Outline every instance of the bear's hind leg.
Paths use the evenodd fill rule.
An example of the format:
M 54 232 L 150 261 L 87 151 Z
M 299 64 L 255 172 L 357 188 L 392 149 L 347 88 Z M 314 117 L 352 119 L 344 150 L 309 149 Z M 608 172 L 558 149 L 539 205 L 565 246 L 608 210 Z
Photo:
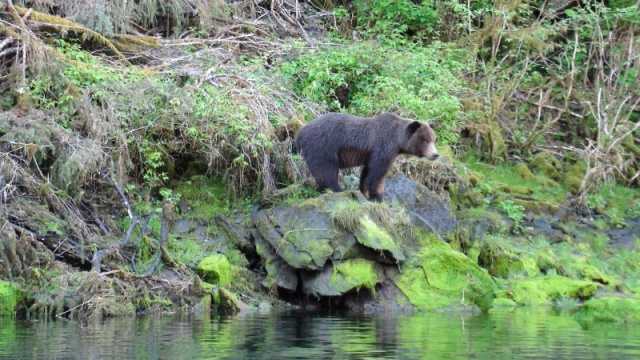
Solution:
M 338 166 L 325 164 L 323 165 L 319 165 L 309 166 L 309 169 L 316 181 L 318 191 L 322 192 L 328 189 L 332 190 L 334 192 L 340 192 L 341 190 L 338 181 L 338 176 L 339 170 Z

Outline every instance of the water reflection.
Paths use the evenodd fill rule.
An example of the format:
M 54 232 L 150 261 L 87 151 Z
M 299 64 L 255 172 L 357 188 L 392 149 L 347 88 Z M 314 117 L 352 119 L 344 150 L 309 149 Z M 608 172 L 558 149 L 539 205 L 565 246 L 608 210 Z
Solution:
M 275 358 L 296 359 L 362 359 L 366 358 L 433 359 L 455 358 L 468 359 L 640 359 L 640 326 L 626 327 L 606 324 L 584 329 L 569 316 L 554 314 L 543 308 L 522 308 L 517 310 L 486 314 L 433 314 L 354 316 L 326 313 L 294 313 L 258 314 L 230 317 L 151 317 L 111 319 L 100 323 L 86 323 L 59 321 L 16 321 L 0 317 L 0 359 L 52 358 L 67 359 L 103 359 L 107 358 L 130 359 L 271 359 Z

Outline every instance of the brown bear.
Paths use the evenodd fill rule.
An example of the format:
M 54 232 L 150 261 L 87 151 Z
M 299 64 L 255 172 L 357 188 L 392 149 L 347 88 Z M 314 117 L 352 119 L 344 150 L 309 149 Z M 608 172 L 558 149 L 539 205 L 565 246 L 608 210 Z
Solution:
M 403 119 L 394 113 L 385 113 L 372 118 L 367 118 L 338 113 L 328 113 L 303 126 L 296 138 L 296 147 L 303 157 L 320 190 L 330 189 L 335 192 L 341 191 L 338 181 L 339 169 L 364 165 L 360 178 L 360 190 L 367 199 L 381 201 L 383 197 L 386 174 L 399 154 L 407 154 L 434 160 L 439 156 L 435 147 L 436 136 L 432 128 L 424 122 Z

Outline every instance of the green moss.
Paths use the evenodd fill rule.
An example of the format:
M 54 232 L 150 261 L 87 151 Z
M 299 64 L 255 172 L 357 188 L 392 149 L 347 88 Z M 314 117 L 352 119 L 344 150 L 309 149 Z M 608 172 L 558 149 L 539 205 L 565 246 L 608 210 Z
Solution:
M 359 225 L 354 231 L 357 241 L 364 246 L 377 250 L 382 250 L 390 252 L 396 260 L 401 261 L 405 260 L 405 256 L 402 250 L 394 241 L 390 234 L 373 222 L 369 216 L 366 216 L 362 218 L 361 217 Z
M 584 325 L 596 322 L 609 322 L 625 324 L 635 324 L 640 323 L 640 300 L 636 299 L 611 297 L 604 297 L 597 299 L 593 299 L 586 301 L 578 312 L 575 317 L 577 321 Z
M 486 206 L 464 209 L 458 212 L 458 218 L 462 219 L 481 220 L 488 220 L 491 225 L 491 230 L 496 231 L 502 229 L 506 229 L 506 223 L 502 215 L 494 211 L 490 211 L 487 206 Z
M 474 303 L 482 309 L 489 309 L 494 296 L 495 285 L 489 275 L 463 254 L 452 249 L 448 244 L 442 242 L 438 245 L 424 248 L 407 262 L 400 275 L 395 278 L 394 282 L 414 307 L 427 310 L 459 308 Z M 465 303 L 463 304 L 463 293 Z
M 530 188 L 526 186 L 521 186 L 517 185 L 505 186 L 500 186 L 500 190 L 506 193 L 519 195 L 528 196 L 533 194 L 533 190 Z
M 532 277 L 539 274 L 539 269 L 535 259 L 524 255 L 517 250 L 509 242 L 509 240 L 494 236 L 487 236 L 485 243 L 481 245 L 478 257 L 478 264 L 482 267 L 488 270 L 489 274 L 498 277 L 505 278 L 514 273 L 524 273 L 527 277 Z
M 359 258 L 355 259 L 349 259 L 334 266 L 334 272 L 330 282 L 332 286 L 340 285 L 338 290 L 343 293 L 354 288 L 359 291 L 363 287 L 368 289 L 373 293 L 375 290 L 375 286 L 379 281 L 378 270 L 375 262 Z
M 462 201 L 464 205 L 469 206 L 477 206 L 482 205 L 484 200 L 484 195 L 479 191 L 475 190 L 471 190 L 466 192 L 462 197 Z
M 361 218 L 364 214 L 362 203 L 356 200 L 346 200 L 337 202 L 331 209 L 329 214 L 331 219 L 334 224 L 341 227 L 350 232 L 353 232 L 360 224 Z
M 176 239 L 175 236 L 170 236 L 168 240 L 169 249 L 174 259 L 180 263 L 184 264 L 191 268 L 197 265 L 196 264 L 205 254 L 205 245 L 200 241 L 187 237 Z
M 261 204 L 263 206 L 277 206 L 282 205 L 293 206 L 298 205 L 310 199 L 316 198 L 319 194 L 317 190 L 305 182 L 293 184 L 284 188 L 274 190 L 268 194 L 262 199 Z
M 604 284 L 609 284 L 616 281 L 614 279 L 608 276 L 603 273 L 597 268 L 591 265 L 584 263 L 574 263 L 569 266 L 573 267 L 582 278 Z
M 17 291 L 14 285 L 10 282 L 0 281 L 0 316 L 13 315 L 17 304 L 18 296 Z
M 464 182 L 468 184 L 472 187 L 474 187 L 483 182 L 485 178 L 485 175 L 480 172 L 472 170 L 469 168 L 463 168 L 458 170 L 458 175 L 462 178 Z
M 480 162 L 473 156 L 468 156 L 464 161 L 472 170 L 481 172 L 485 177 L 484 182 L 477 186 L 485 195 L 498 192 L 517 194 L 526 196 L 555 203 L 564 201 L 567 190 L 556 182 L 548 178 L 543 174 L 536 176 L 532 174 L 528 167 L 522 163 L 514 165 L 507 163 L 487 164 Z M 487 191 L 489 189 L 494 191 Z
M 560 270 L 561 266 L 558 260 L 553 251 L 549 248 L 539 248 L 535 250 L 534 255 L 537 267 L 541 270 L 545 272 L 551 271 L 551 270 L 555 271 Z
M 526 181 L 535 181 L 536 179 L 535 175 L 533 174 L 525 163 L 518 163 L 514 168 L 514 170 L 520 177 L 521 178 Z
M 205 281 L 222 286 L 228 286 L 231 282 L 231 267 L 226 257 L 221 254 L 213 254 L 201 260 L 197 267 L 198 273 L 202 276 Z
M 548 275 L 546 276 L 517 282 L 512 286 L 513 298 L 516 302 L 525 305 L 549 305 L 554 300 L 563 297 L 567 297 L 579 299 L 587 299 L 593 297 L 597 290 L 596 284 L 592 282 L 571 279 L 560 275 Z
M 191 210 L 186 213 L 185 216 L 194 220 L 201 220 L 209 222 L 214 218 L 216 214 L 228 214 L 232 205 L 228 188 L 223 180 L 219 178 L 213 178 L 202 176 L 193 176 L 190 180 L 182 182 L 172 191 L 176 194 L 180 194 L 180 199 L 190 206 Z
M 540 174 L 547 176 L 552 179 L 557 181 L 562 179 L 561 173 L 562 169 L 562 164 L 553 154 L 546 152 L 540 152 L 532 159 L 529 165 L 530 169 Z
M 493 302 L 493 308 L 515 307 L 519 305 L 514 301 L 508 298 L 495 298 Z
M 540 200 L 531 200 L 517 199 L 517 198 L 512 200 L 516 204 L 524 207 L 525 211 L 534 213 L 539 214 L 543 213 L 546 214 L 554 214 L 559 210 L 560 206 L 556 203 L 552 203 L 548 201 Z
M 564 176 L 563 182 L 567 187 L 573 194 L 579 194 L 582 181 L 585 176 L 586 172 L 586 166 L 584 162 L 580 161 L 575 164 L 568 166 Z

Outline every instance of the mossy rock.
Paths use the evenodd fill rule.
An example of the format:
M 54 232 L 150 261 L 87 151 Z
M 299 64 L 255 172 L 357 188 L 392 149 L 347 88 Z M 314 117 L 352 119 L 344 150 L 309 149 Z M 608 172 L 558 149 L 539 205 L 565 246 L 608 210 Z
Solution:
M 535 175 L 532 173 L 528 166 L 524 163 L 519 163 L 514 167 L 515 171 L 523 180 L 528 181 L 535 181 L 536 179 Z
M 493 308 L 502 308 L 517 307 L 518 305 L 516 302 L 511 299 L 507 298 L 495 298 L 493 302 Z
M 341 296 L 353 290 L 359 291 L 362 287 L 374 292 L 375 290 L 375 285 L 379 283 L 383 277 L 383 270 L 381 265 L 373 261 L 362 259 L 351 259 L 334 264 L 329 262 L 322 271 L 318 272 L 302 271 L 301 276 L 303 293 L 316 296 Z
M 554 270 L 559 271 L 562 267 L 553 251 L 549 248 L 536 249 L 534 256 L 536 261 L 537 266 L 542 272 L 547 272 L 550 270 Z
M 610 284 L 616 281 L 613 278 L 606 275 L 600 271 L 600 270 L 593 266 L 585 263 L 578 263 L 572 264 L 569 266 L 577 271 L 576 272 L 584 279 L 594 281 L 603 284 Z
M 563 182 L 569 189 L 573 194 L 579 194 L 582 181 L 586 174 L 586 165 L 583 161 L 579 161 L 569 166 L 564 174 Z
M 539 275 L 539 269 L 534 258 L 525 257 L 521 254 L 516 253 L 497 243 L 493 242 L 481 244 L 480 251 L 478 257 L 478 264 L 482 267 L 488 270 L 489 274 L 498 277 L 507 278 L 510 273 L 524 273 L 529 277 L 533 277 Z
M 270 289 L 275 286 L 292 291 L 296 291 L 298 284 L 298 276 L 296 270 L 290 266 L 281 258 L 277 255 L 272 247 L 258 234 L 254 232 L 253 236 L 257 253 L 262 260 L 262 263 L 268 275 L 262 282 L 262 284 L 265 288 Z
M 557 213 L 560 209 L 560 205 L 552 203 L 548 201 L 540 200 L 529 200 L 514 198 L 513 201 L 516 205 L 524 206 L 526 212 L 532 212 L 536 214 L 542 214 L 542 213 L 551 215 Z
M 562 179 L 561 173 L 563 168 L 562 164 L 553 154 L 546 152 L 540 152 L 533 158 L 529 164 L 529 168 L 533 171 L 546 176 L 556 181 L 558 181 Z
M 584 325 L 590 324 L 596 322 L 606 322 L 624 324 L 636 324 L 640 323 L 640 300 L 628 298 L 606 297 L 586 301 L 575 316 L 575 320 Z
M 220 254 L 213 254 L 201 260 L 197 267 L 197 272 L 202 276 L 205 281 L 213 284 L 217 284 L 221 286 L 226 286 L 230 284 L 232 275 L 231 267 L 225 255 Z
M 494 298 L 495 284 L 487 273 L 463 254 L 453 250 L 448 244 L 434 242 L 429 246 L 423 247 L 421 251 L 410 258 L 402 269 L 401 273 L 392 280 L 414 307 L 425 310 L 448 309 L 457 309 L 473 304 L 485 310 L 489 309 Z M 463 292 L 465 301 L 462 305 Z
M 462 203 L 467 206 L 479 206 L 483 204 L 484 200 L 484 196 L 480 191 L 473 189 L 464 193 L 462 197 Z
M 590 281 L 584 281 L 571 279 L 560 275 L 548 275 L 546 276 L 517 282 L 512 286 L 513 300 L 520 304 L 527 305 L 550 305 L 552 301 L 562 297 L 574 298 L 583 300 L 591 298 L 596 294 L 597 288 L 596 284 Z
M 312 204 L 305 202 L 303 206 L 290 208 L 286 207 L 279 207 L 261 211 L 254 213 L 253 220 L 258 232 L 270 245 L 281 258 L 294 268 L 298 269 L 319 270 L 323 268 L 327 260 L 334 252 L 334 245 L 342 240 L 347 240 L 348 234 L 344 230 L 334 227 L 328 215 L 318 210 L 325 206 L 321 204 Z M 324 195 L 314 200 L 320 202 L 325 202 Z M 351 241 L 355 244 L 355 238 L 351 235 Z M 338 194 L 325 194 L 335 196 Z
M 500 191 L 504 192 L 505 193 L 519 195 L 528 196 L 533 194 L 533 190 L 525 186 L 506 186 L 506 185 L 500 187 Z
M 355 229 L 354 234 L 359 243 L 369 248 L 380 251 L 385 251 L 391 254 L 396 261 L 404 261 L 406 258 L 403 252 L 400 248 L 394 241 L 391 235 L 387 231 L 380 227 L 367 215 L 361 218 L 359 226 Z
M 18 293 L 14 284 L 10 283 L 11 282 L 0 281 L 0 316 L 9 316 L 13 315 L 17 304 L 18 297 Z
M 460 171 L 460 175 L 463 179 L 465 181 L 471 186 L 469 187 L 474 187 L 483 182 L 485 178 L 485 175 L 481 173 L 467 168 L 468 169 L 464 169 L 464 172 Z

